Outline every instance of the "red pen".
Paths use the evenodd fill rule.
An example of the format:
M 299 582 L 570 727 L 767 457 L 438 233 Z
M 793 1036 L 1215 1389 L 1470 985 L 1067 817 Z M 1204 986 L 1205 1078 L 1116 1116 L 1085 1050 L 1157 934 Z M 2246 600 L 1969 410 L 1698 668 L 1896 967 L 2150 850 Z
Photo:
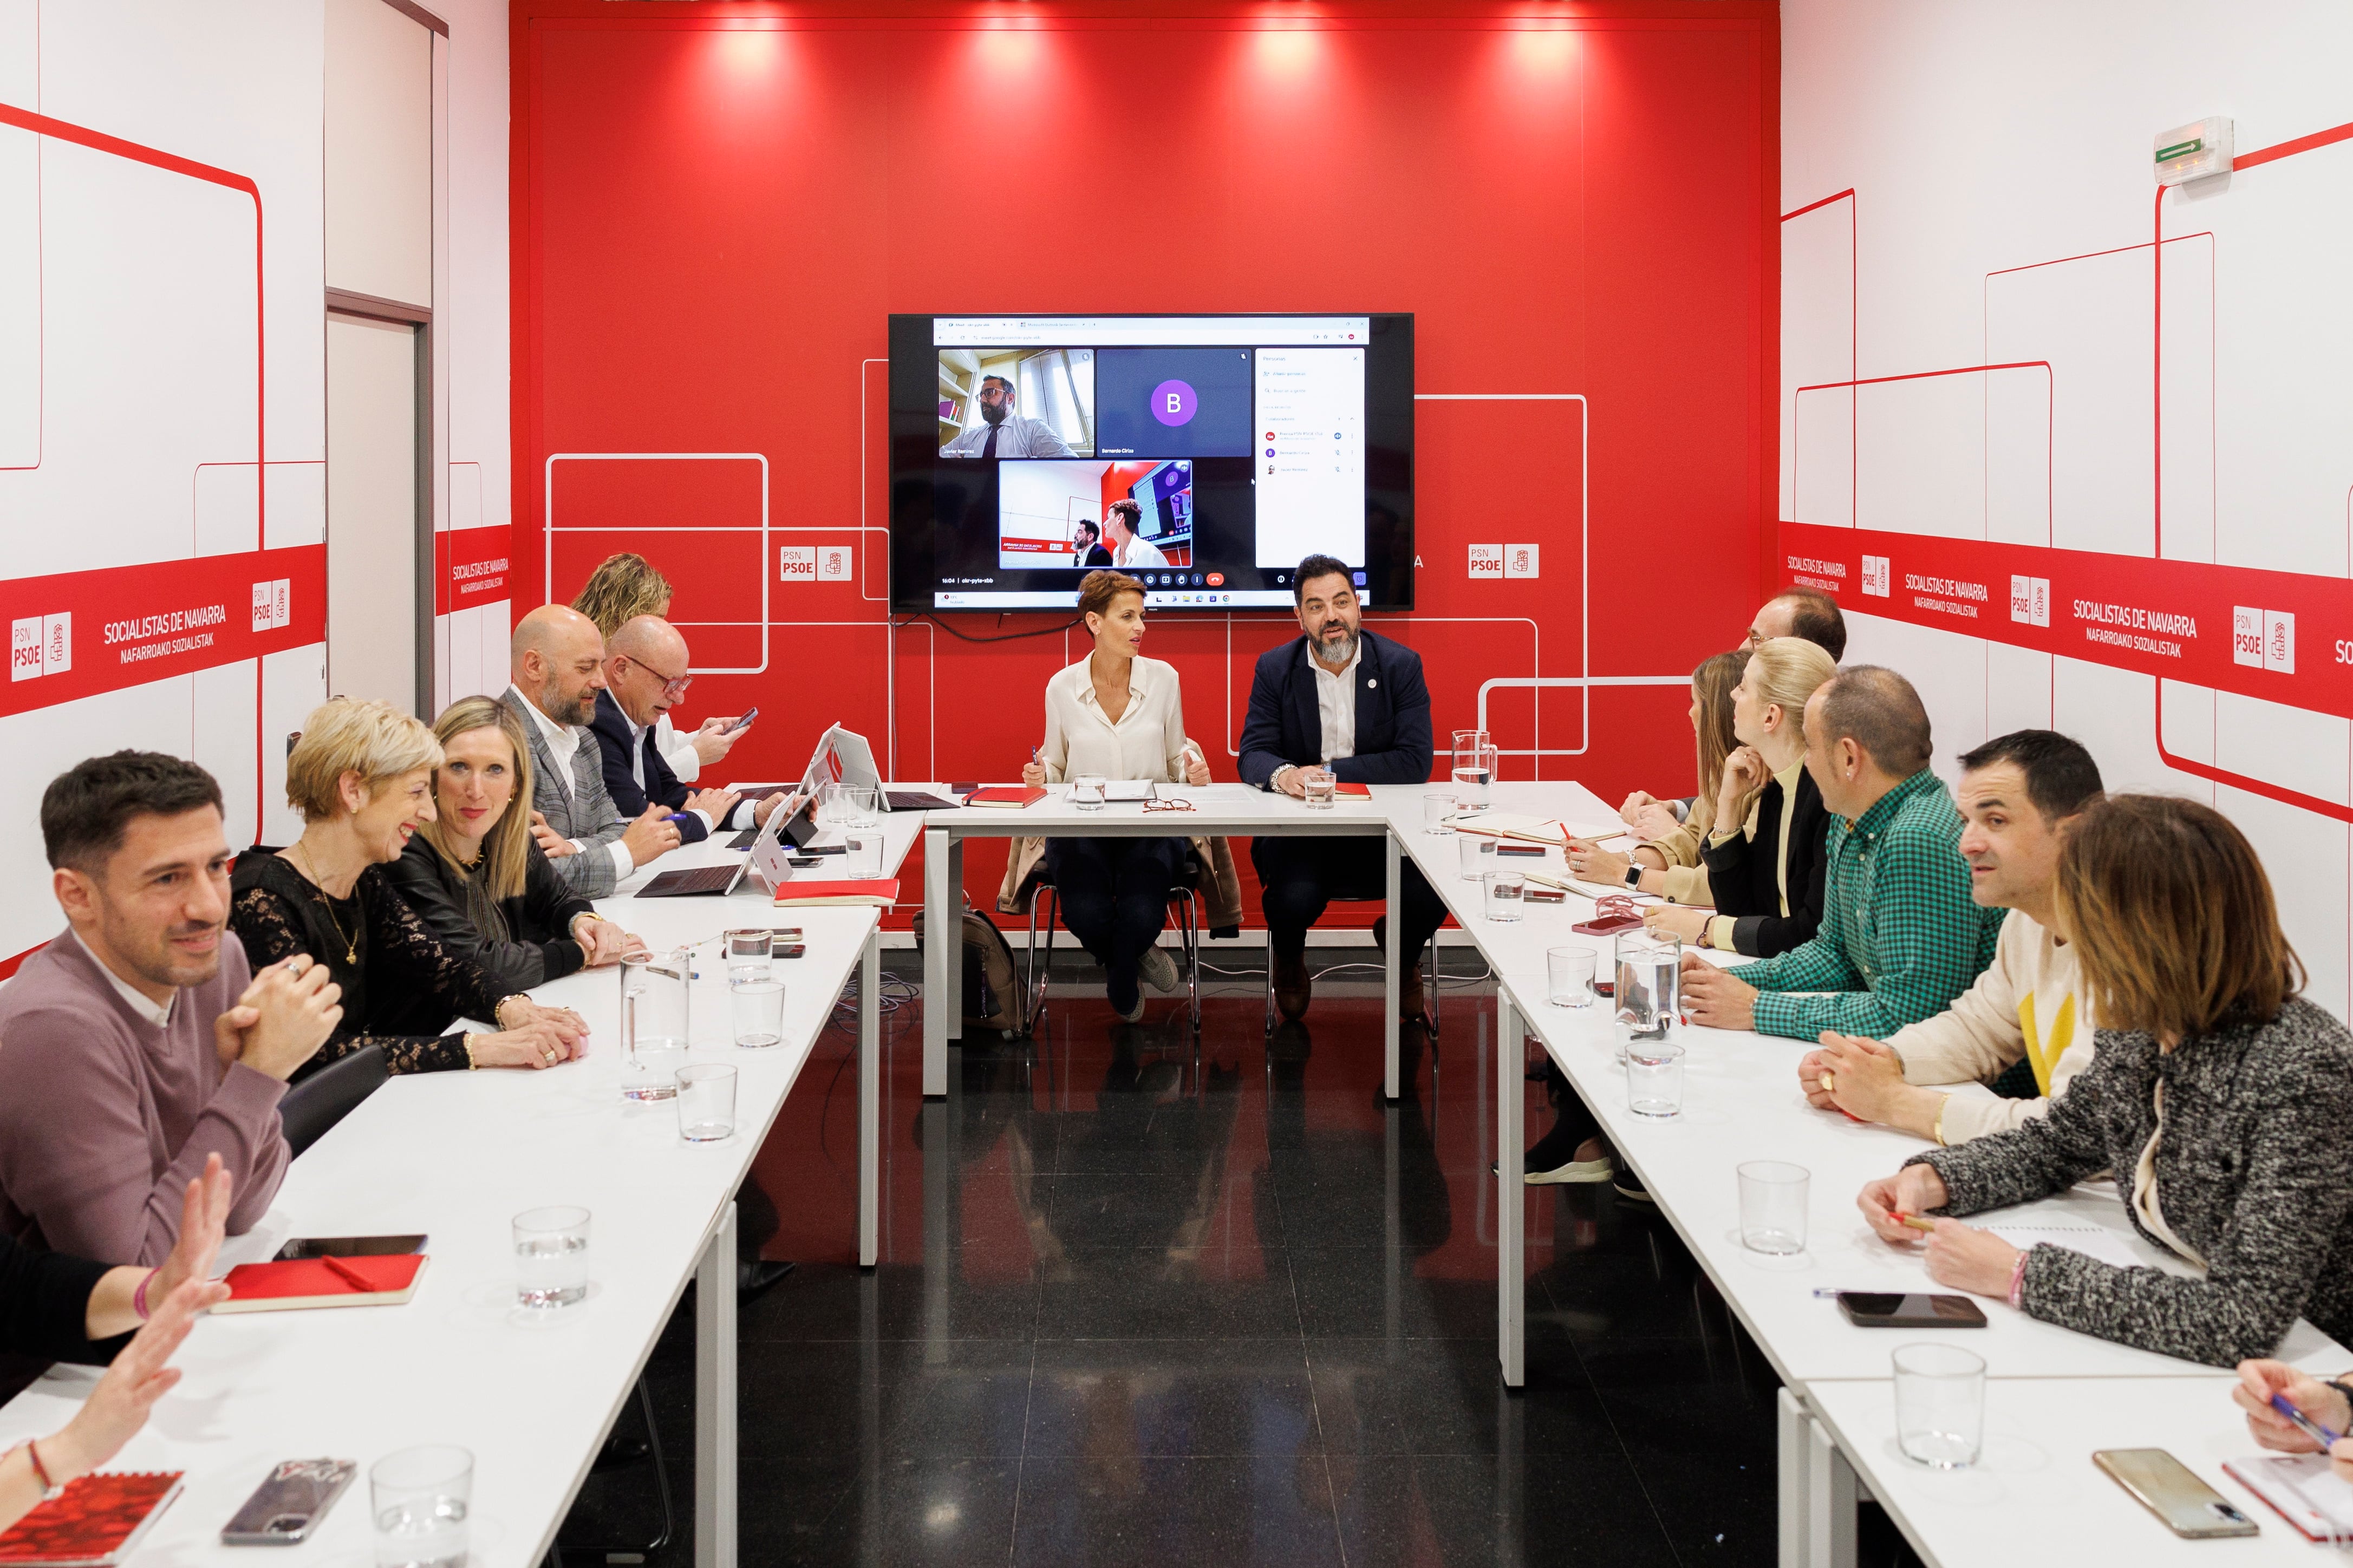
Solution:
M 359 1272 L 332 1256 L 323 1256 L 321 1260 L 330 1270 L 362 1292 L 374 1293 L 379 1289 Z

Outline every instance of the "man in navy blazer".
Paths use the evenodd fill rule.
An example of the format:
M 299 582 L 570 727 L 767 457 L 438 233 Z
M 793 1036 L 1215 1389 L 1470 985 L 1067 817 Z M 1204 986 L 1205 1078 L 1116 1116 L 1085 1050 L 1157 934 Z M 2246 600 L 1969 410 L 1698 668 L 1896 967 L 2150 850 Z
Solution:
M 592 730 L 602 754 L 602 777 L 617 808 L 630 817 L 643 813 L 649 804 L 667 806 L 674 813 L 682 843 L 698 842 L 717 827 L 739 828 L 762 821 L 782 796 L 771 795 L 753 806 L 730 791 L 708 789 L 689 792 L 662 754 L 656 739 L 656 723 L 683 695 L 691 682 L 686 642 L 677 629 L 659 617 L 641 615 L 618 628 L 608 644 L 604 663 L 606 688 L 597 693 Z
M 1320 768 L 1344 783 L 1423 784 L 1430 778 L 1433 752 L 1430 701 L 1418 654 L 1392 640 L 1364 631 L 1350 570 L 1335 557 L 1314 553 L 1300 563 L 1293 591 L 1303 637 L 1266 653 L 1258 660 L 1240 747 L 1240 777 L 1256 786 L 1301 796 L 1306 773 Z M 1335 897 L 1385 899 L 1386 855 L 1378 838 L 1271 836 L 1253 839 L 1250 855 L 1261 884 L 1278 1010 L 1289 1020 L 1302 1017 L 1313 995 L 1304 956 L 1305 934 Z M 1409 859 L 1401 878 L 1401 1011 L 1410 1018 L 1426 1009 L 1419 966 L 1422 949 L 1445 917 L 1445 904 Z M 1386 916 L 1374 931 L 1377 944 L 1386 942 Z

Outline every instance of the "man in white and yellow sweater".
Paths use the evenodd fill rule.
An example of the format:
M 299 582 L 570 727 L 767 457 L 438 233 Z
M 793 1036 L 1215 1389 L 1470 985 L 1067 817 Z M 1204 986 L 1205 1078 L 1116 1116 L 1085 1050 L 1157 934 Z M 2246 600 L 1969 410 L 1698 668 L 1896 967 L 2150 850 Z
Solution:
M 2050 731 L 2020 731 L 1994 739 L 1965 755 L 1957 802 L 1966 822 L 1957 850 L 1970 866 L 1972 898 L 1981 907 L 2009 909 L 1992 963 L 1947 1010 L 1878 1041 L 1826 1031 L 1801 1061 L 1799 1077 L 1810 1103 L 1953 1145 L 2037 1118 L 2094 1057 L 2094 1030 L 2074 954 L 2052 926 L 2057 859 L 2068 821 L 2103 792 L 2096 763 L 2077 742 Z M 1937 1086 L 1989 1086 L 1990 1095 Z

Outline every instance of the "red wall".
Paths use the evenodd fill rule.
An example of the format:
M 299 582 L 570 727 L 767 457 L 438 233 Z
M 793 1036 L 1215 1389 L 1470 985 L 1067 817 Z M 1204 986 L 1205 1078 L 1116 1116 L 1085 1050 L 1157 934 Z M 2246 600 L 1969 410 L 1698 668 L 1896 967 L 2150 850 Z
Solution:
M 698 668 L 767 666 L 764 674 L 703 677 L 691 712 L 763 711 L 726 771 L 739 777 L 797 771 L 819 726 L 838 719 L 895 748 L 901 778 L 1007 778 L 1027 753 L 1047 675 L 1083 649 L 1068 637 L 965 642 L 1055 626 L 1050 616 L 889 623 L 882 520 L 885 318 L 892 311 L 1413 310 L 1422 393 L 1580 393 L 1577 402 L 1423 402 L 1418 406 L 1419 611 L 1373 621 L 1424 653 L 1442 743 L 1489 677 L 1585 673 L 1580 550 L 1590 552 L 1593 675 L 1675 676 L 1746 630 L 1769 534 L 1777 363 L 1778 35 L 1771 4 L 1188 4 L 641 5 L 516 0 L 512 11 L 517 609 L 549 560 L 557 598 L 611 549 L 639 548 L 672 577 Z M 1506 759 L 1505 777 L 1579 777 L 1603 793 L 1690 784 L 1685 691 L 1658 687 L 1597 689 L 1588 753 Z M 1190 728 L 1228 778 L 1254 658 L 1294 631 L 1280 616 L 1187 620 L 1159 618 L 1146 647 L 1183 673 Z M 1504 748 L 1585 746 L 1577 693 L 1499 692 L 1489 712 Z M 774 545 L 860 545 L 856 580 L 778 583 Z M 1471 581 L 1468 545 L 1540 542 L 1541 578 Z M 1002 853 L 975 847 L 968 878 L 976 903 L 993 897 Z M 742 454 L 693 460 L 557 460 L 551 454 Z

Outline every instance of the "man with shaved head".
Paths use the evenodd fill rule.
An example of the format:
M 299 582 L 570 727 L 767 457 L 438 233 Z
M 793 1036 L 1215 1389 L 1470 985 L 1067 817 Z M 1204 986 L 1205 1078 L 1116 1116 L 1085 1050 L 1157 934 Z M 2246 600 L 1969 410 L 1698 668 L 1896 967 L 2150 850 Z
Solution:
M 620 812 L 635 815 L 653 804 L 671 812 L 684 842 L 700 842 L 714 829 L 762 825 L 785 795 L 773 794 L 754 804 L 742 802 L 734 793 L 717 789 L 688 791 L 656 742 L 658 722 L 685 694 L 691 682 L 688 647 L 681 634 L 665 619 L 647 614 L 625 622 L 607 643 L 602 668 L 604 689 L 596 694 L 592 729 L 601 750 L 603 778 Z
M 601 752 L 586 728 L 596 716 L 595 698 L 605 688 L 603 639 L 593 620 L 565 606 L 549 604 L 529 613 L 518 623 L 511 641 L 511 685 L 502 699 L 522 719 L 533 755 L 534 834 L 570 888 L 583 897 L 602 897 L 636 868 L 681 844 L 681 833 L 666 808 L 655 806 L 626 819 L 616 806 L 605 783 Z
M 2004 910 L 1979 907 L 1972 899 L 1970 868 L 1957 851 L 1963 826 L 1948 791 L 1929 769 L 1931 734 L 1925 705 L 1905 678 L 1881 667 L 1852 665 L 1816 689 L 1805 710 L 1806 764 L 1831 814 L 1823 917 L 1816 937 L 1788 952 L 1732 973 L 1687 954 L 1684 961 L 1684 1011 L 1695 1023 L 1815 1040 L 1825 1031 L 1877 1038 L 1944 1011 L 1993 961 Z

